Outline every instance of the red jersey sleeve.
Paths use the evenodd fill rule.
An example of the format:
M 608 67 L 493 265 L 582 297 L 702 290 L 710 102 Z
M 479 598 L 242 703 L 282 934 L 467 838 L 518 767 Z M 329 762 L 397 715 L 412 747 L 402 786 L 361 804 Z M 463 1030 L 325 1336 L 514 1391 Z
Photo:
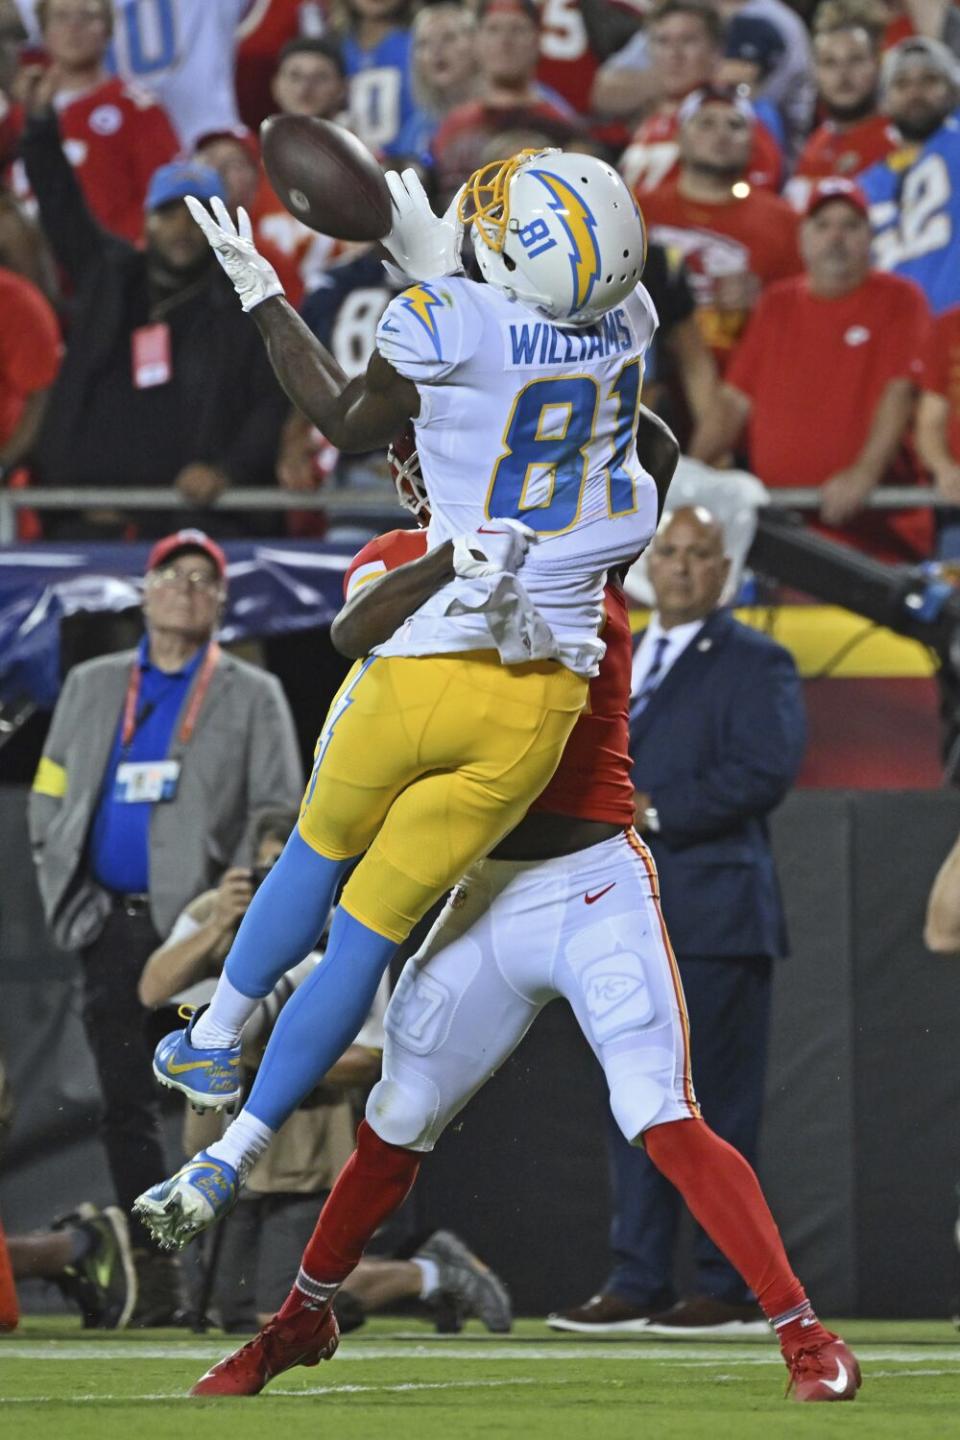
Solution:
M 571 733 L 556 773 L 530 809 L 625 826 L 633 824 L 633 785 L 631 779 L 628 719 L 632 660 L 632 639 L 626 599 L 619 585 L 607 585 L 605 593 L 606 622 L 601 635 L 607 647 L 597 676 L 591 681 L 588 704 Z
M 350 599 L 364 586 L 388 572 L 425 555 L 427 551 L 427 534 L 425 530 L 394 530 L 369 542 L 357 553 L 344 574 L 343 588 L 345 601 Z

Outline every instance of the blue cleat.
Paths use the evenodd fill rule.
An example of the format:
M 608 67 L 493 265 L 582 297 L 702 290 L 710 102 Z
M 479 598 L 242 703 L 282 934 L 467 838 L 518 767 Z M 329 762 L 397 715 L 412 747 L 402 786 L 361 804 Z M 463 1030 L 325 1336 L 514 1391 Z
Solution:
M 172 1250 L 182 1248 L 198 1235 L 232 1210 L 239 1196 L 241 1182 L 237 1171 L 226 1162 L 217 1160 L 203 1150 L 172 1177 L 151 1187 L 134 1201 L 132 1211 L 144 1224 L 162 1248 Z
M 224 1049 L 202 1049 L 194 1047 L 191 1042 L 193 1027 L 203 1008 L 192 1013 L 187 1029 L 171 1032 L 160 1041 L 154 1052 L 153 1072 L 160 1084 L 181 1091 L 197 1110 L 229 1108 L 241 1100 L 240 1044 Z

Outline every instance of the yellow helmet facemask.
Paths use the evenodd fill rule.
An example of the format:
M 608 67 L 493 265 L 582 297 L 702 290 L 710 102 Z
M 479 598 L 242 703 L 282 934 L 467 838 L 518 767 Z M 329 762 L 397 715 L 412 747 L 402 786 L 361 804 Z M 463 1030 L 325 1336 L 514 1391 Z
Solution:
M 474 225 L 489 248 L 497 254 L 501 253 L 505 244 L 509 218 L 509 185 L 516 172 L 534 156 L 551 153 L 536 149 L 524 149 L 507 160 L 491 162 L 475 171 L 468 179 L 459 198 L 457 210 L 458 219 L 466 226 Z

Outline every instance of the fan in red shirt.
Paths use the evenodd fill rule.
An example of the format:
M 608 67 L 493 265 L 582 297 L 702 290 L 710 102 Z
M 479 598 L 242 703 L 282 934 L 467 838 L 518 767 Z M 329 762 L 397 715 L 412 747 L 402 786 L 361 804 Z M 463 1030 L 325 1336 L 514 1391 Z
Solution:
M 923 360 L 920 401 L 916 421 L 916 443 L 920 458 L 932 473 L 938 490 L 955 505 L 960 505 L 960 305 L 946 311 L 936 319 Z M 960 554 L 960 530 L 954 521 L 949 520 L 939 537 L 940 553 L 954 558 Z M 952 539 L 949 547 L 945 545 L 947 531 Z
M 677 179 L 640 198 L 651 239 L 683 258 L 697 305 L 697 322 L 722 372 L 763 287 L 798 271 L 801 264 L 796 244 L 796 215 L 786 201 L 766 191 L 753 189 L 745 177 L 753 122 L 751 106 L 731 92 L 705 89 L 688 96 L 680 110 L 681 171 Z
M 36 9 L 50 63 L 47 83 L 59 115 L 64 150 L 76 170 L 90 210 L 105 229 L 135 243 L 143 237 L 144 199 L 151 174 L 178 154 L 179 143 L 164 109 L 146 94 L 109 75 L 105 63 L 112 27 L 111 0 L 44 0 Z M 0 154 L 11 159 L 25 122 L 22 107 L 14 104 L 0 123 Z M 22 164 L 14 162 L 11 171 L 12 190 L 23 201 L 31 196 Z
M 539 93 L 536 81 L 540 37 L 538 12 L 534 0 L 481 0 L 476 38 L 476 52 L 480 99 L 455 107 L 441 124 L 431 144 L 441 205 L 445 205 L 469 174 L 491 158 L 486 152 L 492 139 L 507 132 L 534 132 L 552 144 L 563 145 L 578 132 L 578 120 L 562 101 L 545 99 Z
M 746 422 L 750 467 L 768 487 L 809 487 L 821 490 L 820 519 L 833 538 L 844 539 L 886 559 L 904 559 L 930 554 L 931 536 L 929 511 L 863 512 L 866 498 L 882 482 L 915 483 L 916 469 L 904 448 L 931 323 L 925 297 L 911 281 L 870 269 L 870 230 L 866 198 L 853 182 L 837 178 L 818 182 L 800 233 L 806 274 L 773 287 L 764 295 L 728 370 L 712 414 L 704 423 L 694 457 L 713 464 L 735 444 Z
M 46 397 L 59 369 L 62 346 L 56 316 L 48 301 L 32 283 L 8 269 L 0 268 L 0 314 L 4 318 L 0 328 L 0 479 L 27 456 L 38 433 L 46 404 Z
M 833 4 L 821 8 L 813 44 L 818 90 L 819 109 L 825 117 L 806 142 L 786 192 L 792 203 L 802 212 L 809 197 L 813 180 L 836 175 L 851 178 L 890 153 L 900 143 L 897 131 L 888 118 L 878 113 L 880 62 L 879 34 L 866 25 L 858 14 Z
M 680 111 L 683 102 L 694 93 L 713 86 L 723 61 L 724 28 L 718 11 L 708 0 L 662 0 L 647 26 L 651 67 L 658 77 L 662 93 L 660 104 L 640 125 L 620 160 L 621 172 L 643 201 L 645 196 L 677 176 L 680 162 Z M 753 188 L 778 190 L 783 166 L 782 155 L 775 139 L 763 125 L 756 122 L 751 132 L 745 178 Z

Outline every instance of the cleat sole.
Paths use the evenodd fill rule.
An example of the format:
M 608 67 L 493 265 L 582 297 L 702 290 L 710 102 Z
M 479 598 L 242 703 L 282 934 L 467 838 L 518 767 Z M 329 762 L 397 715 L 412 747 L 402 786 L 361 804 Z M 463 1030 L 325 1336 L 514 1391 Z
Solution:
M 184 1215 L 182 1204 L 178 1197 L 172 1197 L 161 1205 L 151 1201 L 137 1200 L 132 1207 L 133 1212 L 142 1222 L 159 1245 L 165 1250 L 176 1251 L 183 1248 L 207 1227 L 203 1226 L 198 1227 Z

